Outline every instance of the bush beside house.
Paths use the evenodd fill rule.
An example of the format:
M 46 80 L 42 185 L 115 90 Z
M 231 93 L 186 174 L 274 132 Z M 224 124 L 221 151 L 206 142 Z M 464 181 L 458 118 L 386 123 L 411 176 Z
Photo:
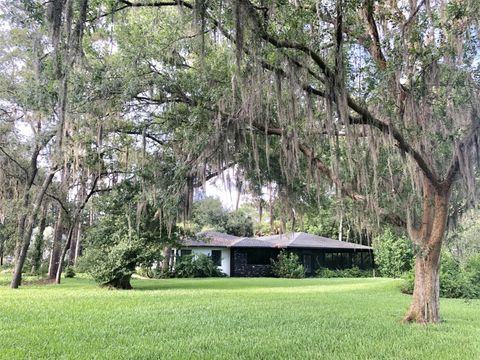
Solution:
M 272 260 L 272 271 L 275 276 L 283 278 L 305 278 L 305 271 L 304 266 L 300 263 L 299 258 L 297 254 L 291 252 L 281 251 L 276 260 Z
M 174 273 L 175 277 L 184 278 L 214 277 L 220 277 L 225 276 L 218 268 L 214 263 L 210 257 L 204 254 L 194 254 L 185 256 L 179 258 L 177 263 L 175 267 L 175 271 Z

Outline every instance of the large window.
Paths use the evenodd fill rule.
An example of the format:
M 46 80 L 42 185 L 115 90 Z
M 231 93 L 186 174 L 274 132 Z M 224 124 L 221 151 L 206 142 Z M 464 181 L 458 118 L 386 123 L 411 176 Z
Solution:
M 190 249 L 181 249 L 181 256 L 184 257 L 182 256 L 187 256 L 192 254 L 192 250 Z
M 247 264 L 252 265 L 270 265 L 271 263 L 271 259 L 274 258 L 274 254 L 268 249 L 264 249 L 258 248 L 260 249 L 251 249 L 247 250 Z
M 221 250 L 212 250 L 211 253 L 211 258 L 213 262 L 216 266 L 221 266 Z

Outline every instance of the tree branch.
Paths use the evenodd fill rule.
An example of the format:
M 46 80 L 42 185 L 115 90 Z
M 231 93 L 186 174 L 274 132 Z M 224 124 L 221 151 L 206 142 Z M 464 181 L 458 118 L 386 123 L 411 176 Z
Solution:
M 397 147 L 405 153 L 411 155 L 420 169 L 430 182 L 437 190 L 441 190 L 441 186 L 440 181 L 435 173 L 431 169 L 425 160 L 419 152 L 409 144 L 403 136 L 394 126 L 381 121 L 375 118 L 366 110 L 354 103 L 350 103 L 349 99 L 349 105 L 354 105 L 354 110 L 362 116 L 350 116 L 349 118 L 350 124 L 354 124 L 367 125 L 375 127 L 385 134 L 390 135 L 397 141 Z
M 327 165 L 322 162 L 322 160 L 315 156 L 313 149 L 304 144 L 300 143 L 298 145 L 299 150 L 313 163 L 320 173 L 328 178 L 331 182 L 337 186 L 343 196 L 345 196 L 357 202 L 365 202 L 366 200 L 365 196 L 364 196 L 345 184 L 333 174 Z M 389 212 L 382 208 L 378 208 L 379 215 L 380 215 L 388 222 L 396 226 L 405 227 L 407 223 L 398 214 Z M 267 128 L 262 124 L 253 121 L 252 125 L 257 129 L 263 133 L 266 133 L 270 135 L 283 136 L 284 131 L 279 128 Z
M 123 134 L 132 135 L 144 136 L 149 139 L 160 145 L 164 145 L 167 143 L 164 141 L 159 139 L 153 135 L 148 133 L 144 133 L 143 131 L 137 130 L 128 130 L 116 129 L 115 132 Z
M 445 190 L 448 191 L 453 183 L 460 169 L 460 163 L 459 154 L 463 151 L 465 147 L 469 146 L 476 138 L 480 129 L 480 122 L 477 114 L 474 112 L 472 128 L 468 135 L 457 145 L 457 150 L 455 152 L 448 170 L 445 179 L 442 184 Z
M 370 47 L 369 45 L 370 52 L 377 65 L 382 69 L 386 69 L 386 60 L 382 51 L 380 39 L 377 26 L 374 17 L 374 4 L 373 0 L 367 0 L 363 9 L 363 14 L 367 23 L 367 27 L 371 40 Z

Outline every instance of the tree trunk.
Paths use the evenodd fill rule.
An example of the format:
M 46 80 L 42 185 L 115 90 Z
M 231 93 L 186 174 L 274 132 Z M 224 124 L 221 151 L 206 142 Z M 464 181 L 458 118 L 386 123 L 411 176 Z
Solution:
M 261 225 L 263 218 L 263 201 L 260 197 L 259 204 L 259 222 Z
M 59 206 L 59 211 L 56 222 L 55 227 L 53 239 L 50 259 L 48 275 L 49 279 L 55 279 L 58 268 L 60 258 L 62 239 L 64 233 L 63 218 L 63 211 Z
M 0 239 L 0 266 L 3 266 L 4 246 L 4 240 L 2 239 Z
M 274 227 L 274 216 L 273 201 L 273 197 L 271 185 L 269 187 L 269 207 L 270 225 L 270 232 L 273 233 Z
M 32 256 L 32 263 L 31 274 L 38 274 L 41 265 L 42 257 L 44 242 L 44 233 L 46 226 L 46 221 L 48 206 L 49 205 L 45 204 L 42 210 L 42 215 L 38 226 L 38 230 L 37 234 L 35 238 L 34 248 Z
M 162 271 L 162 277 L 167 277 L 168 274 L 170 270 L 171 250 L 171 246 L 166 246 L 163 251 Z
M 13 288 L 17 288 L 21 285 L 22 272 L 26 257 L 27 252 L 30 244 L 33 228 L 42 202 L 46 192 L 52 181 L 56 171 L 54 168 L 47 176 L 44 181 L 40 190 L 37 196 L 34 204 L 27 221 L 25 230 L 23 236 L 21 249 L 18 255 L 17 261 L 16 261 L 10 287 Z
M 338 232 L 338 239 L 339 241 L 343 241 L 343 211 L 340 215 L 339 227 Z
M 414 289 L 411 306 L 404 319 L 406 321 L 414 321 L 420 323 L 437 323 L 440 321 L 439 302 L 439 294 L 440 290 L 439 273 L 441 248 L 446 226 L 449 197 L 449 194 L 437 194 L 424 195 L 424 211 L 422 225 L 419 230 L 409 231 L 412 239 L 419 247 L 415 263 L 415 278 Z
M 69 251 L 68 264 L 69 265 L 71 266 L 74 265 L 75 261 L 76 248 L 77 244 L 77 238 L 79 229 L 79 225 L 80 224 L 76 223 L 73 230 L 72 239 L 70 243 Z
M 130 283 L 131 275 L 127 275 L 129 276 L 124 276 L 120 278 L 115 279 L 105 285 L 105 286 L 110 287 L 117 289 L 121 289 L 126 290 L 132 289 L 132 287 Z
M 82 224 L 80 221 L 78 225 L 78 230 L 76 240 L 75 251 L 74 264 L 77 264 L 78 259 L 81 253 L 81 242 L 83 234 L 82 229 Z
M 243 182 L 242 181 L 238 181 L 238 178 L 237 180 L 237 196 L 235 208 L 235 211 L 238 211 L 239 207 L 240 200 L 243 186 Z
M 73 233 L 75 228 L 75 224 L 71 224 L 68 230 L 66 242 L 60 254 L 57 269 L 54 277 L 55 279 L 55 283 L 60 285 L 61 281 L 61 275 L 65 257 L 66 253 L 70 247 L 72 240 Z
M 0 222 L 0 266 L 4 266 L 3 265 L 4 247 L 5 239 L 4 235 L 1 230 L 5 226 L 1 223 L 3 222 Z
M 22 245 L 22 241 L 23 241 L 27 215 L 26 212 L 27 212 L 29 203 L 28 202 L 28 196 L 24 197 L 22 212 L 24 212 L 19 216 L 18 221 L 17 232 L 15 248 L 14 260 L 15 264 L 18 260 L 20 256 Z

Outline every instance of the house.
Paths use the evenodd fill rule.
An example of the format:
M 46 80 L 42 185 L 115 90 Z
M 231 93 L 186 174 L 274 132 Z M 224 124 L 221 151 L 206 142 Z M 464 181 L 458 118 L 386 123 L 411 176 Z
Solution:
M 250 238 L 246 237 L 240 237 L 212 231 L 198 233 L 197 238 L 187 240 L 184 246 L 177 248 L 177 256 L 181 256 L 202 253 L 210 257 L 223 273 L 229 276 L 241 276 L 248 277 L 271 276 L 271 259 L 276 259 L 281 250 L 297 253 L 304 266 L 307 275 L 314 275 L 319 268 L 342 269 L 357 266 L 361 269 L 371 269 L 373 265 L 373 255 L 371 247 L 363 245 L 331 239 L 315 235 L 299 232 L 277 235 Z

